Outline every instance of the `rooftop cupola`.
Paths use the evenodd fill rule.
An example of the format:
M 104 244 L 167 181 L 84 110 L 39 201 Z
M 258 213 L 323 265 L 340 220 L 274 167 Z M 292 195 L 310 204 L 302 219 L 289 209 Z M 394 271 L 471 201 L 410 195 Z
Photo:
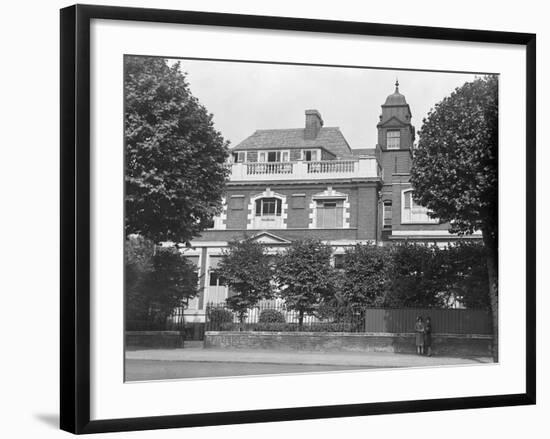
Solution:
M 399 92 L 399 84 L 398 80 L 396 80 L 395 85 L 395 90 L 393 94 L 391 94 L 387 97 L 384 105 L 387 106 L 397 106 L 408 105 L 406 101 L 405 96 L 400 93 Z
M 384 124 L 394 117 L 401 122 L 406 124 L 410 124 L 412 116 L 409 105 L 406 100 L 404 95 L 399 92 L 399 83 L 396 79 L 395 86 L 395 90 L 393 94 L 388 95 L 385 102 L 382 106 L 382 113 L 380 116 L 380 124 Z

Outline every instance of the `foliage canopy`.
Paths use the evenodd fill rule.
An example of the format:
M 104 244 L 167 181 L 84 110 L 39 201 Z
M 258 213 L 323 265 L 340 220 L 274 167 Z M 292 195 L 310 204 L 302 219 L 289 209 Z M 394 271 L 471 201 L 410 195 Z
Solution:
M 221 205 L 221 198 L 228 172 L 224 164 L 227 156 L 227 143 L 213 126 L 213 117 L 191 92 L 185 74 L 181 71 L 179 62 L 169 66 L 164 59 L 149 57 L 126 56 L 124 78 L 125 104 L 125 235 L 139 234 L 156 242 L 164 241 L 187 242 L 208 226 Z
M 313 313 L 322 302 L 333 297 L 335 292 L 335 279 L 334 272 L 330 264 L 332 252 L 331 247 L 317 240 L 297 240 L 292 242 L 278 258 L 275 280 L 280 289 L 279 294 L 285 301 L 285 307 L 300 312 L 300 322 L 305 314 Z
M 498 203 L 498 78 L 494 76 L 487 76 L 465 84 L 435 106 L 424 120 L 419 135 L 420 140 L 414 156 L 411 177 L 415 200 L 432 211 L 436 217 L 451 224 L 452 231 L 463 233 L 472 233 L 476 230 L 492 235 L 496 241 Z
M 189 261 L 174 247 L 156 247 L 151 241 L 139 236 L 133 235 L 127 238 L 125 249 L 125 274 L 126 316 L 127 322 L 145 322 L 162 324 L 175 307 L 179 306 L 187 299 L 195 297 L 198 293 L 197 285 L 198 279 L 195 266 Z
M 248 239 L 247 240 L 230 242 L 228 249 L 222 257 L 217 269 L 218 275 L 223 278 L 232 294 L 225 300 L 229 307 L 243 319 L 247 309 L 254 307 L 260 300 L 271 298 L 273 294 L 272 273 L 269 256 L 266 252 L 264 245 Z

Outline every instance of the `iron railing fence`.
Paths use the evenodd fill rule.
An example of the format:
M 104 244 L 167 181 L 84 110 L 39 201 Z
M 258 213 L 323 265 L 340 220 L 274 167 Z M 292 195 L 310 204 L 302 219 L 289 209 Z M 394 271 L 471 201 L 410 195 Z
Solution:
M 173 309 L 169 315 L 160 315 L 157 313 L 152 313 L 148 318 L 138 319 L 126 319 L 126 331 L 183 331 L 185 328 L 185 324 L 184 313 L 185 307 L 181 306 Z
M 361 310 L 342 310 L 341 308 L 321 307 L 312 312 L 302 314 L 297 310 L 291 309 L 283 303 L 275 301 L 270 301 L 265 303 L 260 303 L 256 306 L 247 310 L 242 316 L 235 312 L 224 303 L 208 304 L 206 308 L 205 319 L 205 331 L 257 331 L 292 332 L 296 331 L 317 332 L 364 332 L 364 316 Z
M 304 315 L 300 325 L 300 313 L 287 307 L 283 302 L 271 301 L 247 310 L 242 319 L 224 303 L 207 305 L 205 316 L 205 331 L 275 331 L 279 332 L 292 331 L 326 332 L 413 333 L 417 316 L 430 317 L 433 334 L 492 335 L 491 313 L 484 309 L 462 309 L 450 308 L 446 309 L 413 307 L 409 308 L 365 308 L 345 309 L 326 306 Z

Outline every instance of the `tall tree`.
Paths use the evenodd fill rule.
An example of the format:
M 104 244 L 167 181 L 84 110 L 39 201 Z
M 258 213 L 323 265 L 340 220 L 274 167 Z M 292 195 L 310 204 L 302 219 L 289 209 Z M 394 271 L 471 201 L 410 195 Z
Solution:
M 424 120 L 419 135 L 420 139 L 414 158 L 411 174 L 415 200 L 432 211 L 433 215 L 450 224 L 450 230 L 462 234 L 470 234 L 477 230 L 482 232 L 486 251 L 490 298 L 493 324 L 493 356 L 498 360 L 498 142 L 498 77 L 491 75 L 466 83 L 436 105 Z
M 316 240 L 298 240 L 292 242 L 289 246 L 278 258 L 277 268 L 275 278 L 280 290 L 279 294 L 285 301 L 285 305 L 288 309 L 295 310 L 299 313 L 299 325 L 302 326 L 304 315 L 313 313 L 324 300 L 333 298 L 335 290 L 335 280 L 334 271 L 330 264 L 330 260 L 332 252 L 331 247 Z
M 230 241 L 227 251 L 222 257 L 216 271 L 230 289 L 232 293 L 226 300 L 227 305 L 238 314 L 241 323 L 246 315 L 248 309 L 253 308 L 260 300 L 271 298 L 273 291 L 272 279 L 273 279 L 272 269 L 270 265 L 270 257 L 266 254 L 265 246 L 257 242 L 246 239 L 242 241 Z
M 446 306 L 450 284 L 454 279 L 448 263 L 448 251 L 439 247 L 413 243 L 402 243 L 391 248 L 392 260 L 389 279 L 391 287 L 384 300 L 385 305 L 407 307 L 429 307 L 442 308 Z
M 127 238 L 125 249 L 125 282 L 127 326 L 130 328 L 137 325 L 141 325 L 140 329 L 149 329 L 145 325 L 155 325 L 162 328 L 164 323 L 174 308 L 182 304 L 188 299 L 195 297 L 198 293 L 196 267 L 190 262 L 174 247 L 156 247 L 153 242 L 138 235 L 133 235 Z
M 451 290 L 452 296 L 467 308 L 474 308 L 490 310 L 490 303 L 488 291 L 489 285 L 487 273 L 487 262 L 484 245 L 477 242 L 459 242 L 454 245 L 450 246 L 446 249 L 450 267 L 449 278 L 451 281 Z
M 351 305 L 363 307 L 368 306 L 383 306 L 390 284 L 389 280 L 392 264 L 391 253 L 388 247 L 382 247 L 370 244 L 364 245 L 361 244 L 347 250 L 344 257 L 342 284 L 342 295 L 346 302 Z
M 188 242 L 209 224 L 221 205 L 221 198 L 228 172 L 224 164 L 227 156 L 227 143 L 213 126 L 213 117 L 191 92 L 186 76 L 181 70 L 179 62 L 169 66 L 165 59 L 149 57 L 126 56 L 124 78 L 125 102 L 125 229 L 126 235 L 139 234 L 156 242 L 163 241 Z

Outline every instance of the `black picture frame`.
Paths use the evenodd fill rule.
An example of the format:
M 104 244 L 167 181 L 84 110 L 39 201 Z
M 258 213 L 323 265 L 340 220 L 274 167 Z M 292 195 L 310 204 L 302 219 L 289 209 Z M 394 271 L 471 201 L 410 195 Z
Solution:
M 535 259 L 536 175 L 535 171 L 536 109 L 536 38 L 535 34 L 321 20 L 136 8 L 77 5 L 61 9 L 60 35 L 61 133 L 61 278 L 60 423 L 62 429 L 76 434 L 151 429 L 297 420 L 332 417 L 344 417 L 394 413 L 417 412 L 535 404 L 536 398 L 536 372 Z M 90 23 L 92 19 L 118 20 L 299 31 L 472 42 L 501 43 L 526 46 L 526 153 L 527 157 L 526 206 L 526 337 L 526 393 L 505 395 L 308 407 L 216 413 L 189 414 L 122 419 L 90 420 L 90 213 Z

